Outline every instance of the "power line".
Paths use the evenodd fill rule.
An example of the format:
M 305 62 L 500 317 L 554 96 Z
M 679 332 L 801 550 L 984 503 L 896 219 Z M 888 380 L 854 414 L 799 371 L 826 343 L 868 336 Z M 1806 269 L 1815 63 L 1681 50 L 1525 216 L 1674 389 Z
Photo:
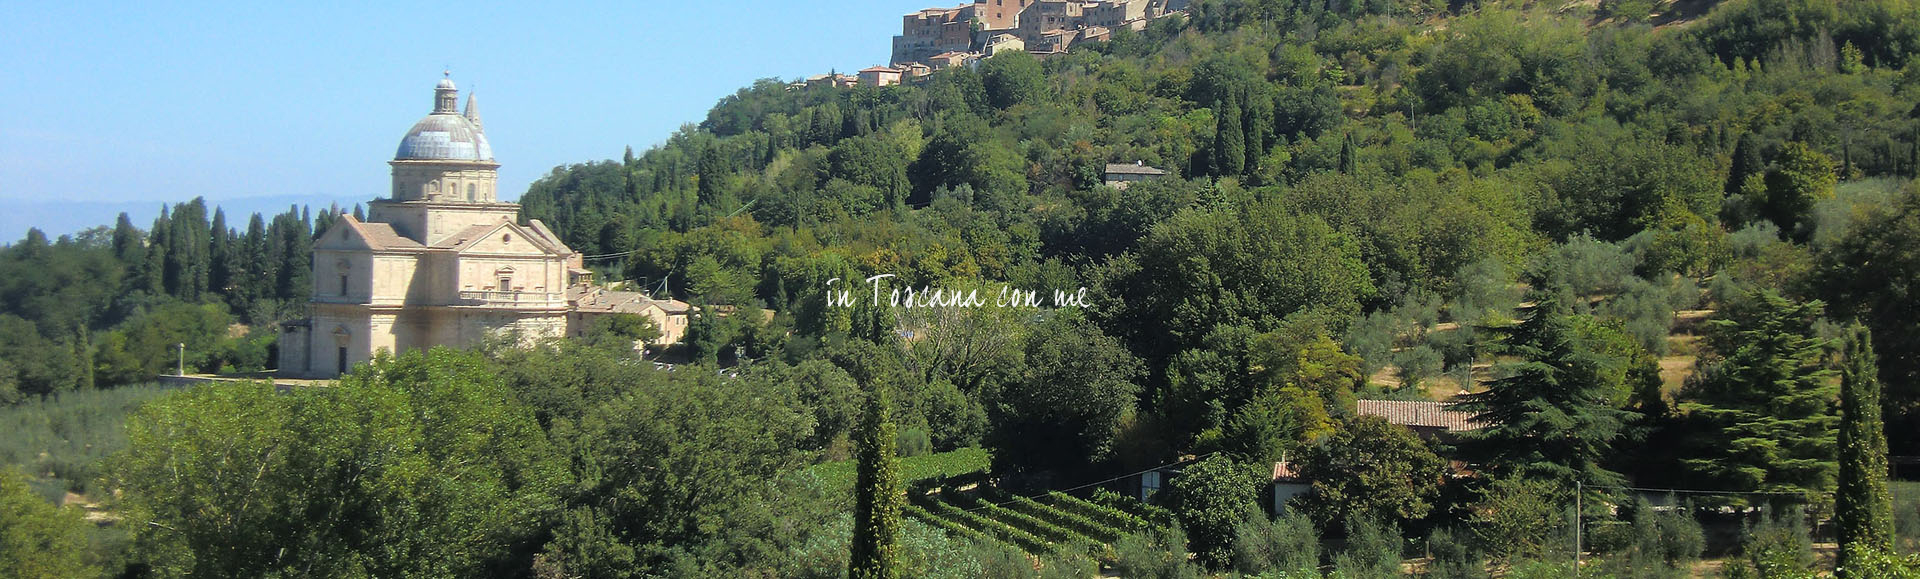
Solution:
M 1817 495 L 1832 495 L 1832 491 L 1806 491 L 1802 492 L 1786 491 L 1735 491 L 1692 489 L 1659 488 L 1591 485 L 1586 488 L 1664 493 L 1669 494 L 1739 495 L 1771 495 L 1794 496 Z

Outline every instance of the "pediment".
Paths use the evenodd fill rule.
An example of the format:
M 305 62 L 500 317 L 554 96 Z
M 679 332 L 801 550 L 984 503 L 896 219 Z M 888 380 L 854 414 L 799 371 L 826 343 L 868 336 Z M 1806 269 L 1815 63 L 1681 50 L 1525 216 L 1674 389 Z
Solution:
M 525 227 L 508 222 L 476 226 L 450 236 L 442 245 L 460 254 L 518 255 L 534 256 L 557 256 L 562 254 L 554 252 L 537 238 L 538 234 Z

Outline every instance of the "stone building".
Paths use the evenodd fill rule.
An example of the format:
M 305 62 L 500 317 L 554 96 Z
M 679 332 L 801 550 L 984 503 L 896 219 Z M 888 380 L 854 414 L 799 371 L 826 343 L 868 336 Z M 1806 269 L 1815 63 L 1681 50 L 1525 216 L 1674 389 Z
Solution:
M 1020 14 L 1033 0 L 975 0 L 975 13 L 983 30 L 994 31 L 1003 31 L 1015 28 Z
M 587 326 L 597 314 L 640 313 L 641 307 L 579 309 L 577 298 L 632 302 L 591 286 L 592 274 L 582 267 L 582 257 L 539 221 L 517 222 L 519 204 L 498 201 L 496 164 L 473 95 L 469 95 L 464 113 L 457 109 L 458 89 L 444 78 L 435 89 L 433 112 L 415 124 L 403 138 L 390 165 L 392 188 L 387 198 L 372 200 L 366 222 L 345 214 L 314 241 L 310 318 L 282 326 L 279 367 L 283 377 L 334 377 L 379 352 L 474 344 L 489 336 L 509 336 L 522 342 L 567 336 L 571 325 Z M 674 325 L 666 306 L 660 308 L 663 335 Z M 683 333 L 689 308 L 678 307 L 678 326 Z
M 977 6 L 969 4 L 951 8 L 935 8 L 922 10 L 903 16 L 902 33 L 893 38 L 891 63 L 897 65 L 913 62 L 923 62 L 933 55 L 954 51 L 969 51 L 973 43 L 973 25 Z

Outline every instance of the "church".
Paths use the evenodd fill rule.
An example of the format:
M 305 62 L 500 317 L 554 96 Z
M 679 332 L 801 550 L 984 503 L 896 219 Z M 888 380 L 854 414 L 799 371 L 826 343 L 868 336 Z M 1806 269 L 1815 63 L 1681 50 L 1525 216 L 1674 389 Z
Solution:
M 469 346 L 494 335 L 527 344 L 541 339 L 583 335 L 598 317 L 614 314 L 637 314 L 651 319 L 662 336 L 651 345 L 672 345 L 684 334 L 691 308 L 683 302 L 654 299 L 639 293 L 610 291 L 596 286 L 581 257 L 539 220 L 518 223 L 519 204 L 499 202 L 496 189 L 497 168 L 473 94 L 468 95 L 464 112 L 458 109 L 459 91 L 450 79 L 442 79 L 434 91 L 434 108 L 402 138 L 391 165 L 391 190 L 388 197 L 371 201 L 365 222 L 345 213 L 314 241 L 310 318 L 282 324 L 279 345 L 279 375 L 296 378 L 332 378 L 383 351 L 396 352 L 440 346 Z

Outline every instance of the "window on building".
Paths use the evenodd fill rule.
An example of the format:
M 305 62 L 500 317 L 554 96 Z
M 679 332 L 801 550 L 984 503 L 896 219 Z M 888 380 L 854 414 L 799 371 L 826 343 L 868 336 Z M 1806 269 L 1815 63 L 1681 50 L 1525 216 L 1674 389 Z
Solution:
M 348 348 L 344 346 L 337 347 L 337 372 L 340 374 L 346 374 L 348 370 Z
M 468 184 L 467 191 L 467 199 L 470 201 L 477 201 L 477 187 L 473 184 Z
M 344 296 L 348 295 L 348 274 L 342 272 L 339 276 L 339 295 Z
M 504 275 L 499 278 L 498 283 L 499 283 L 498 287 L 500 291 L 510 291 L 511 285 L 511 276 Z

